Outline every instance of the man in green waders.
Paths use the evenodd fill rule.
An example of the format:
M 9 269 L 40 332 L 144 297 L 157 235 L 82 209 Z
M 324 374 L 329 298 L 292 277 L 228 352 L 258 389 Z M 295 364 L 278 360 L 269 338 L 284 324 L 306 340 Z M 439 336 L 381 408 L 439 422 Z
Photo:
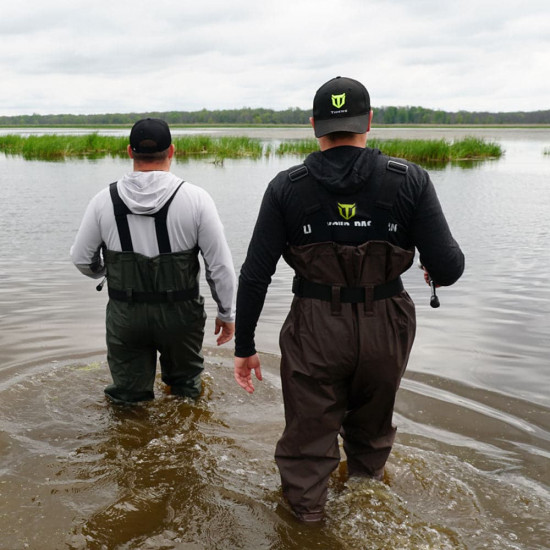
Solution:
M 207 280 L 218 309 L 215 325 L 218 346 L 230 341 L 234 332 L 234 299 L 236 279 L 231 255 L 214 202 L 207 192 L 169 172 L 174 152 L 169 126 L 163 120 L 147 118 L 136 122 L 131 131 L 128 153 L 133 160 L 133 171 L 99 192 L 89 203 L 71 251 L 72 261 L 82 273 L 93 278 L 107 277 L 109 299 L 106 316 L 108 362 L 113 381 L 105 390 L 106 395 L 116 403 L 133 403 L 152 399 L 158 351 L 163 382 L 169 386 L 173 395 L 195 398 L 200 395 L 203 364 L 202 348 L 205 322 L 204 300 L 199 291 L 199 249 L 204 259 Z
M 247 391 L 253 393 L 251 370 L 261 380 L 260 361 L 255 349 L 254 334 L 271 278 L 281 255 L 295 271 L 292 307 L 280 333 L 282 385 L 286 425 L 275 454 L 282 481 L 283 493 L 299 520 L 313 522 L 322 520 L 329 477 L 340 461 L 338 435 L 342 435 L 349 475 L 383 479 L 384 468 L 397 432 L 391 421 L 395 398 L 415 336 L 415 308 L 399 277 L 410 267 L 417 247 L 423 265 L 436 285 L 452 285 L 464 270 L 464 256 L 450 231 L 428 173 L 414 163 L 386 157 L 379 150 L 365 147 L 372 118 L 369 94 L 360 81 L 338 77 L 324 84 L 315 95 L 311 122 L 321 150 L 308 156 L 303 164 L 279 173 L 267 187 L 240 278 L 237 298 L 235 379 Z

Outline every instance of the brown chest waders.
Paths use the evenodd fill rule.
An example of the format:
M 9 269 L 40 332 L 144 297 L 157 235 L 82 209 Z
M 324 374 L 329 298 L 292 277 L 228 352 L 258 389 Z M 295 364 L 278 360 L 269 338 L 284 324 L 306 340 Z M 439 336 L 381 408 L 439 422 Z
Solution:
M 203 365 L 202 347 L 205 321 L 204 302 L 199 293 L 199 279 L 200 267 L 197 250 L 172 253 L 166 223 L 168 209 L 179 187 L 159 212 L 154 215 L 157 240 L 160 254 L 151 258 L 134 252 L 127 217 L 131 213 L 120 198 L 114 182 L 110 189 L 122 251 L 105 250 L 104 256 L 107 273 L 109 300 L 107 305 L 106 322 L 108 362 L 114 383 L 105 389 L 105 393 L 115 402 L 129 403 L 152 399 L 158 352 L 160 361 L 162 381 L 171 387 L 172 394 L 193 397 L 200 396 Z
M 312 214 L 311 226 L 327 233 L 327 241 L 303 246 L 291 246 L 284 257 L 297 273 L 292 287 L 296 296 L 280 333 L 282 387 L 285 407 L 285 430 L 276 447 L 276 461 L 281 474 L 283 493 L 297 512 L 318 512 L 326 503 L 328 478 L 340 461 L 338 434 L 343 437 L 349 475 L 381 477 L 395 437 L 392 417 L 396 393 L 406 366 L 416 330 L 414 303 L 403 289 L 400 276 L 411 264 L 415 252 L 394 246 L 385 240 L 391 219 L 391 207 L 400 183 L 407 173 L 401 166 L 387 178 L 379 178 L 380 189 L 371 190 L 370 231 L 362 244 L 337 244 L 327 230 L 323 207 L 314 204 L 319 192 L 312 177 L 306 176 L 309 181 L 296 183 L 306 209 Z

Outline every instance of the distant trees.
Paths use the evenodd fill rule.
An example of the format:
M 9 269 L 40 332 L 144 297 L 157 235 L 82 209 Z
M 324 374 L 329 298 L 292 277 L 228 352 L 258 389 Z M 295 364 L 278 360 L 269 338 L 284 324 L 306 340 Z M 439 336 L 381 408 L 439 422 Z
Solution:
M 262 108 L 245 108 L 240 109 L 156 112 L 140 113 L 115 113 L 84 115 L 67 114 L 0 116 L 0 126 L 77 126 L 130 125 L 138 119 L 148 116 L 162 118 L 172 125 L 241 125 L 245 126 L 262 125 L 308 125 L 311 111 L 295 107 L 280 111 Z M 465 125 L 550 124 L 550 110 L 543 111 L 498 113 L 461 111 L 455 112 L 428 109 L 418 106 L 386 107 L 374 107 L 374 124 L 383 125 L 440 125 L 461 124 Z
M 465 111 L 451 112 L 427 109 L 422 107 L 389 107 L 374 108 L 374 123 L 391 125 L 424 124 L 446 125 L 453 124 L 475 125 L 482 124 L 487 125 L 510 124 L 550 124 L 550 110 L 527 112 L 509 112 L 505 113 L 471 112 Z

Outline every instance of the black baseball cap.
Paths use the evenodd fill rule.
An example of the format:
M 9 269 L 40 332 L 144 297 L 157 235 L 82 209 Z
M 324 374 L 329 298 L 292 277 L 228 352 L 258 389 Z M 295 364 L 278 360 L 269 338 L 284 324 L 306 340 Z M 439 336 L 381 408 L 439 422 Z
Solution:
M 353 79 L 338 76 L 323 84 L 317 91 L 314 98 L 313 105 L 314 133 L 316 137 L 321 137 L 329 133 L 342 131 L 360 134 L 364 133 L 368 130 L 370 111 L 370 97 L 366 88 L 359 82 Z
M 164 120 L 153 118 L 146 118 L 136 122 L 132 128 L 130 134 L 130 145 L 133 152 L 140 153 L 153 153 L 166 150 L 171 144 L 171 133 L 168 125 Z

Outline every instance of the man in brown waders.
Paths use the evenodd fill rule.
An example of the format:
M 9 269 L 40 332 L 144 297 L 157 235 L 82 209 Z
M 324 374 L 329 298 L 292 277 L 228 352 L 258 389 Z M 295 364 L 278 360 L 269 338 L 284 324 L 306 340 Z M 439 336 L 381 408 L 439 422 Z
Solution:
M 464 271 L 464 256 L 450 231 L 429 175 L 419 166 L 403 160 L 392 159 L 365 145 L 372 118 L 369 94 L 360 82 L 339 76 L 324 84 L 315 95 L 311 122 L 321 150 L 308 156 L 303 164 L 279 173 L 267 187 L 239 281 L 236 324 L 235 379 L 248 393 L 254 392 L 251 371 L 261 380 L 260 362 L 255 348 L 254 335 L 269 283 L 281 255 L 295 271 L 292 307 L 280 333 L 282 384 L 286 425 L 275 454 L 282 481 L 283 495 L 301 521 L 322 520 L 329 476 L 339 463 L 338 433 L 342 436 L 349 475 L 381 479 L 395 436 L 392 417 L 396 393 L 405 370 L 415 334 L 415 308 L 399 277 L 410 267 L 417 247 L 423 265 L 437 286 L 452 285 Z

